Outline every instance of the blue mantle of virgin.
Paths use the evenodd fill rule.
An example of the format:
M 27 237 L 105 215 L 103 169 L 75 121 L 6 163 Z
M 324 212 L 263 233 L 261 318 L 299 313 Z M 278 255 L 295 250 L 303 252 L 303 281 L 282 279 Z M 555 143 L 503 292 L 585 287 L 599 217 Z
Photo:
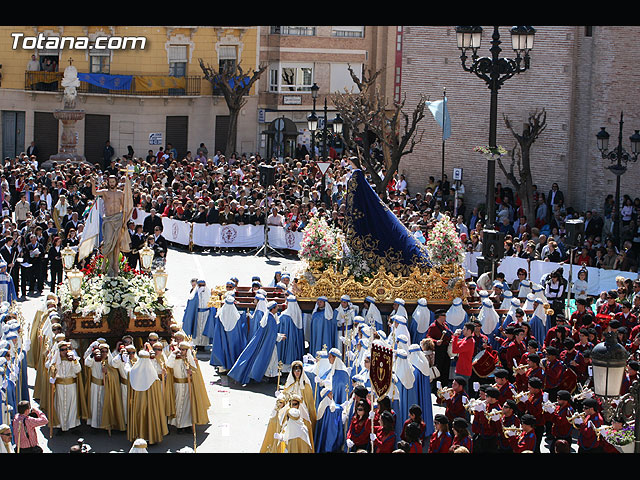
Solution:
M 382 266 L 391 274 L 406 276 L 416 267 L 424 269 L 432 266 L 425 246 L 411 234 L 395 215 L 382 201 L 366 179 L 362 170 L 355 169 L 347 185 L 347 193 L 345 218 L 347 226 L 346 231 L 346 238 L 349 248 L 362 254 L 372 268 L 378 268 Z

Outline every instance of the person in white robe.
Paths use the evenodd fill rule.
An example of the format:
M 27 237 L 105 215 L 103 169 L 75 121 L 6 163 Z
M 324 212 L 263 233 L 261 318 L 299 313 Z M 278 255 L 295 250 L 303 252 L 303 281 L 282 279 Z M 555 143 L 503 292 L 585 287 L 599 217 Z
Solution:
M 193 352 L 189 344 L 181 342 L 178 349 L 171 352 L 166 361 L 166 366 L 172 369 L 174 382 L 175 404 L 175 417 L 169 419 L 168 424 L 176 427 L 180 431 L 185 431 L 191 428 L 192 424 L 191 405 L 191 400 L 188 381 L 188 368 L 186 362 L 193 369 L 197 368 L 197 362 L 194 357 Z
M 90 383 L 90 393 L 89 397 L 91 416 L 88 420 L 88 424 L 94 428 L 101 428 L 102 420 L 102 416 L 105 397 L 105 392 L 103 366 L 102 361 L 97 361 L 91 351 L 84 361 L 85 367 L 89 367 L 91 376 Z M 105 367 L 112 364 L 111 352 L 109 350 L 109 345 L 101 342 L 98 346 L 102 352 L 103 358 L 105 362 Z
M 70 342 L 63 341 L 59 343 L 50 362 L 45 365 L 48 370 L 55 365 L 55 376 L 50 378 L 50 383 L 55 384 L 54 397 L 55 409 L 59 422 L 58 424 L 51 427 L 56 428 L 60 428 L 64 432 L 77 427 L 81 424 L 80 417 L 80 413 L 78 409 L 78 388 L 76 383 L 81 372 L 82 367 L 77 356 L 72 352 L 70 352 L 71 346 Z

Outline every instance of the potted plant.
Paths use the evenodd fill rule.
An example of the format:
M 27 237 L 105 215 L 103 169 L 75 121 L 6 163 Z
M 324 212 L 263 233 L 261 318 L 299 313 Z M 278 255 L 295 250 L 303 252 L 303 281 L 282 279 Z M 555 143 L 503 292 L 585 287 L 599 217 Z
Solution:
M 611 427 L 603 430 L 602 434 L 605 440 L 614 447 L 621 453 L 634 453 L 634 446 L 635 439 L 634 430 L 634 426 L 628 424 L 619 429 L 615 429 Z
M 492 160 L 496 160 L 507 153 L 507 150 L 503 147 L 499 145 L 495 147 L 492 147 L 484 145 L 482 146 L 477 146 L 473 148 L 473 152 L 480 153 L 488 159 Z

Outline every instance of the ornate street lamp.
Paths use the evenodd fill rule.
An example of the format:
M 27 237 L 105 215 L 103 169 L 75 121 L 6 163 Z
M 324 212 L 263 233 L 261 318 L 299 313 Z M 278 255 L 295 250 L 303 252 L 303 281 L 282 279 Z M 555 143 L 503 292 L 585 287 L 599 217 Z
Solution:
M 69 285 L 70 292 L 72 297 L 76 299 L 80 297 L 82 292 L 81 288 L 84 275 L 82 271 L 78 270 L 77 267 L 67 272 L 67 277 Z
M 631 154 L 624 150 L 622 146 L 623 112 L 621 112 L 619 126 L 618 145 L 614 150 L 608 151 L 610 135 L 603 126 L 596 135 L 597 145 L 603 159 L 609 159 L 612 163 L 607 167 L 616 177 L 615 209 L 612 213 L 614 221 L 614 243 L 619 247 L 621 243 L 621 239 L 620 228 L 621 224 L 620 219 L 620 187 L 621 177 L 627 170 L 627 165 L 630 161 L 636 163 L 640 150 L 640 132 L 636 129 L 634 134 L 630 136 L 631 148 Z
M 147 245 L 146 245 L 139 251 L 140 255 L 140 259 L 143 270 L 148 271 L 151 269 L 153 259 L 154 255 L 154 250 Z
M 461 52 L 460 59 L 464 70 L 474 74 L 484 80 L 491 92 L 490 114 L 489 121 L 489 147 L 496 148 L 497 122 L 497 97 L 498 91 L 507 79 L 525 71 L 529 68 L 530 61 L 529 52 L 533 48 L 535 29 L 529 26 L 518 26 L 511 29 L 512 46 L 516 54 L 515 59 L 499 57 L 501 41 L 498 26 L 494 26 L 490 51 L 492 56 L 480 57 L 476 54 L 481 44 L 482 26 L 458 26 L 456 29 L 457 45 Z M 486 207 L 487 213 L 485 228 L 493 228 L 495 221 L 495 159 L 488 159 Z M 467 53 L 470 49 L 471 53 L 471 64 L 467 65 Z
M 75 263 L 76 253 L 70 246 L 66 246 L 61 252 L 62 261 L 64 267 L 67 271 L 72 269 Z
M 162 297 L 164 295 L 167 283 L 168 275 L 163 266 L 158 267 L 153 273 L 154 286 L 156 293 L 158 297 Z
M 605 341 L 598 344 L 591 350 L 593 373 L 594 393 L 599 396 L 604 397 L 603 412 L 608 419 L 629 418 L 635 418 L 634 434 L 635 436 L 634 453 L 640 453 L 640 382 L 637 378 L 629 388 L 629 392 L 624 395 L 620 396 L 620 392 L 629 355 L 628 351 L 617 340 L 617 331 L 604 333 Z M 614 412 L 608 398 L 617 399 L 617 405 Z

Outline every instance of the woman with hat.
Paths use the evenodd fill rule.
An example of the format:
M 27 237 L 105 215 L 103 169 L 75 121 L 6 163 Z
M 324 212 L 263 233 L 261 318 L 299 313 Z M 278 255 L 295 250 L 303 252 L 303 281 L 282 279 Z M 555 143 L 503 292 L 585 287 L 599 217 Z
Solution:
M 470 452 L 468 453 L 473 453 L 473 444 L 472 439 L 469 433 L 469 425 L 467 420 L 460 417 L 456 417 L 452 423 L 452 428 L 453 436 L 452 443 L 450 449 L 451 453 L 455 448 L 460 447 L 464 447 Z
M 435 430 L 430 438 L 428 452 L 426 453 L 449 453 L 453 441 L 453 437 L 449 431 L 449 420 L 444 414 L 436 414 L 434 418 L 434 424 Z

